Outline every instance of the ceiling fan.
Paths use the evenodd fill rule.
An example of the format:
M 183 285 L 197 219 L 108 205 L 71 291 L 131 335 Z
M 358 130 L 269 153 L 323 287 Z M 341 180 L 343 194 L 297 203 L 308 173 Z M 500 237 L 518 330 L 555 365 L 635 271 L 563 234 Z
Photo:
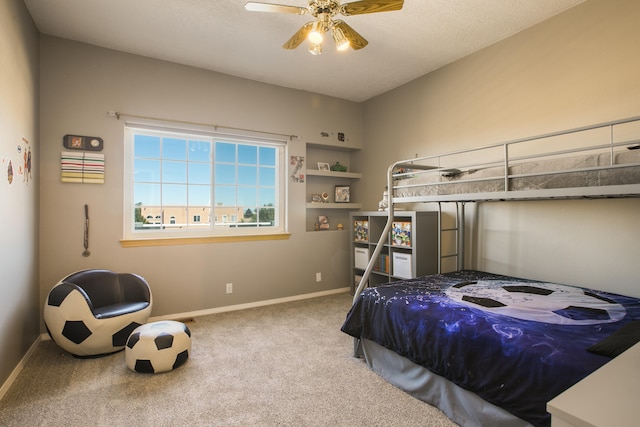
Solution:
M 286 49 L 295 49 L 307 38 L 310 43 L 309 52 L 315 55 L 322 54 L 323 35 L 330 32 L 340 52 L 350 47 L 355 50 L 364 48 L 369 42 L 365 39 L 350 26 L 342 20 L 333 18 L 339 14 L 346 16 L 400 10 L 403 6 L 404 0 L 363 0 L 342 4 L 337 0 L 310 0 L 307 7 L 254 2 L 245 3 L 245 9 L 249 11 L 282 13 L 313 16 L 315 20 L 307 23 L 296 32 L 282 47 Z

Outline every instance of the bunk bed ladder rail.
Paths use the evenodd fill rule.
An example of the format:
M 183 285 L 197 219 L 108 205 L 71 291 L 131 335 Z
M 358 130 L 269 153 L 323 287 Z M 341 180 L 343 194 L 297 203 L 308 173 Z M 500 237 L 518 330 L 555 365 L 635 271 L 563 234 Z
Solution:
M 451 228 L 442 228 L 442 202 L 438 202 L 438 261 L 438 273 L 441 273 L 442 267 L 442 260 L 447 258 L 456 257 L 456 269 L 461 270 L 464 266 L 464 234 L 465 202 L 455 201 L 456 212 L 455 219 L 455 225 Z M 387 178 L 388 198 L 388 210 L 387 221 L 373 252 L 370 257 L 366 268 L 354 292 L 353 300 L 353 304 L 355 304 L 359 296 L 366 287 L 374 265 L 384 246 L 387 241 L 392 227 L 394 215 L 393 188 L 393 174 L 397 165 L 406 164 L 406 162 L 396 162 L 388 168 Z M 442 255 L 442 246 L 443 242 L 442 233 L 455 232 L 456 236 L 454 246 L 454 253 Z M 360 343 L 360 339 L 354 337 L 354 357 L 359 357 L 363 356 L 362 348 Z
M 455 222 L 453 227 L 443 228 L 443 223 L 442 219 L 443 215 L 442 208 L 442 202 L 438 201 L 438 214 L 437 218 L 438 224 L 438 274 L 443 273 L 443 260 L 451 258 L 456 258 L 456 270 L 458 271 L 464 269 L 464 229 L 465 207 L 465 202 L 456 201 L 451 203 L 455 203 Z M 453 252 L 443 254 L 443 246 L 444 242 L 443 235 L 445 233 L 455 233 L 454 245 Z
M 353 300 L 353 304 L 355 304 L 360 294 L 367 286 L 370 275 L 373 270 L 374 264 L 381 252 L 385 243 L 388 239 L 392 226 L 394 214 L 393 191 L 393 172 L 396 166 L 399 162 L 390 165 L 387 172 L 388 204 L 388 210 L 387 221 L 372 254 L 369 259 L 369 261 L 360 281 L 354 292 Z M 360 357 L 363 355 L 359 338 L 354 338 L 354 357 Z

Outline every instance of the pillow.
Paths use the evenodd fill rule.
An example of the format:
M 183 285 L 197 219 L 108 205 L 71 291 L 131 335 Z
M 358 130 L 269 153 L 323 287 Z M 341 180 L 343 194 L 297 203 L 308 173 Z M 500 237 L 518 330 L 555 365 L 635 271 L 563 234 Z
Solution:
M 619 355 L 640 341 L 640 319 L 627 324 L 621 327 L 612 334 L 587 349 L 589 352 L 613 358 Z

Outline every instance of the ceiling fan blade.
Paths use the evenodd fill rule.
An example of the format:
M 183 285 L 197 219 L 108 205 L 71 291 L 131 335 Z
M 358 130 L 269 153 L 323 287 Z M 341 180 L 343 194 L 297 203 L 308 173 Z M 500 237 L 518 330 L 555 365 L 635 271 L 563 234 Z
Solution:
M 308 22 L 295 33 L 282 47 L 285 49 L 294 49 L 298 47 L 307 37 L 312 28 L 314 22 Z
M 341 5 L 340 12 L 346 16 L 371 13 L 394 11 L 402 9 L 404 0 L 362 0 Z
M 282 13 L 302 15 L 308 13 L 308 8 L 302 7 L 265 3 L 251 2 L 247 2 L 244 7 L 247 11 L 258 12 L 267 12 Z
M 351 49 L 358 50 L 364 48 L 369 42 L 365 39 L 350 26 L 341 20 L 334 21 L 334 25 L 342 30 L 345 36 L 349 40 Z

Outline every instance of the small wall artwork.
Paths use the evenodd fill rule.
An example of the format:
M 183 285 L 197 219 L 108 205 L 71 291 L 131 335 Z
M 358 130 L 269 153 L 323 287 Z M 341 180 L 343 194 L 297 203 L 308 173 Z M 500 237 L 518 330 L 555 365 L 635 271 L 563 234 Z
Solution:
M 73 152 L 63 151 L 61 154 L 61 181 L 65 183 L 104 184 L 104 167 L 105 165 L 104 154 L 81 152 Z
M 290 156 L 289 168 L 289 172 L 290 182 L 304 183 L 304 156 Z
M 14 152 L 0 155 L 0 163 L 6 174 L 6 182 L 10 185 L 16 182 L 22 182 L 26 184 L 33 180 L 32 169 L 33 160 L 31 147 L 28 139 L 23 137 L 21 142 L 17 144 Z

